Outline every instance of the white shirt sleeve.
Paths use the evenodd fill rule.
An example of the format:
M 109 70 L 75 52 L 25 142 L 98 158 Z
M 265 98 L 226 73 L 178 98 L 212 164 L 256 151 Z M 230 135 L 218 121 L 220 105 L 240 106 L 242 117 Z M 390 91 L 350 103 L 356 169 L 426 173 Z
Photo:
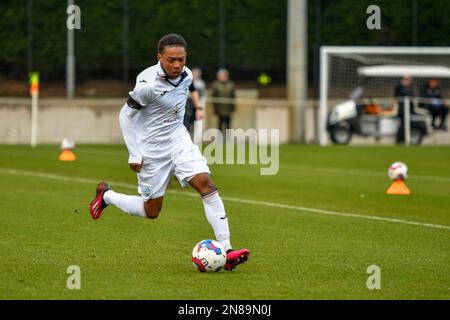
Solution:
M 144 107 L 152 102 L 154 94 L 152 88 L 146 83 L 142 82 L 138 82 L 135 87 L 133 91 L 129 92 L 129 96 L 136 102 L 141 106 Z
M 143 108 L 150 104 L 154 96 L 152 88 L 145 82 L 141 82 L 137 81 L 136 85 L 133 91 L 129 92 L 129 97 L 132 99 L 127 102 L 122 109 L 119 116 L 119 121 L 123 137 L 129 152 L 129 156 L 128 163 L 142 163 L 142 155 L 140 154 L 135 134 L 136 127 L 135 129 L 136 114 Z
M 140 164 L 142 161 L 142 156 L 139 151 L 135 135 L 135 130 L 134 125 L 135 121 L 135 117 L 139 110 L 129 107 L 127 103 L 126 103 L 121 110 L 119 117 L 120 126 L 124 140 L 129 152 L 129 156 L 128 163 L 136 163 Z

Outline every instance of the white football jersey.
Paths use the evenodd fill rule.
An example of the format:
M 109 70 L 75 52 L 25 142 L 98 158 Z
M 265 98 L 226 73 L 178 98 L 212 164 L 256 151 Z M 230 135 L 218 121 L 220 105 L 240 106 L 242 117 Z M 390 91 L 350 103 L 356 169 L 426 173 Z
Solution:
M 169 79 L 159 63 L 146 69 L 137 76 L 136 83 L 134 90 L 129 93 L 129 99 L 122 109 L 120 116 L 120 123 L 125 142 L 128 148 L 130 154 L 129 163 L 139 163 L 147 157 L 153 159 L 159 156 L 165 156 L 177 139 L 185 130 L 183 122 L 184 118 L 186 101 L 189 93 L 189 88 L 193 80 L 192 73 L 187 67 L 184 67 L 182 74 L 178 79 Z

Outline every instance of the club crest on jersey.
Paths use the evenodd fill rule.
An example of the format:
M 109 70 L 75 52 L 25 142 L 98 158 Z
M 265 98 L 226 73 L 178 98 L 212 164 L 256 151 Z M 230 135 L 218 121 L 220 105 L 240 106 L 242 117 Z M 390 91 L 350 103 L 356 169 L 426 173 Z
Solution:
M 144 187 L 144 188 L 142 192 L 142 195 L 145 197 L 150 197 L 152 195 L 153 191 L 153 189 L 151 187 L 148 186 Z
M 180 106 L 178 105 L 174 107 L 173 107 L 172 111 L 172 115 L 174 119 L 178 119 L 180 116 L 181 111 L 182 111 Z

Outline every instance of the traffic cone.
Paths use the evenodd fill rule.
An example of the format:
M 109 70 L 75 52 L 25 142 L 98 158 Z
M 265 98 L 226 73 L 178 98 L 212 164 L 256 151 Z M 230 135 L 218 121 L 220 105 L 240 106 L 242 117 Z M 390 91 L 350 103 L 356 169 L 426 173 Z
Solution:
M 65 150 L 60 154 L 59 159 L 61 161 L 75 161 L 76 159 L 76 155 L 70 150 Z
M 388 194 L 405 195 L 409 195 L 411 192 L 404 182 L 403 180 L 399 179 L 395 180 L 394 181 L 391 186 L 390 186 L 386 192 Z

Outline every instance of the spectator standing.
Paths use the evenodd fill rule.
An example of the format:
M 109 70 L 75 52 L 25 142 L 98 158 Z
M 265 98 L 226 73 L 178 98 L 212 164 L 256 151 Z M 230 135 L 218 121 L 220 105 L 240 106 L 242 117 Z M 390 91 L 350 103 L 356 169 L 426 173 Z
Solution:
M 400 120 L 400 125 L 397 133 L 396 140 L 397 143 L 403 143 L 405 139 L 404 132 L 405 128 L 404 109 L 404 97 L 410 97 L 410 101 L 409 105 L 410 115 L 415 113 L 413 108 L 412 99 L 415 95 L 412 85 L 413 80 L 410 75 L 404 75 L 399 84 L 395 88 L 394 94 L 397 99 L 398 103 L 398 116 Z
M 225 69 L 220 69 L 217 73 L 216 79 L 213 83 L 211 89 L 212 93 L 212 97 L 217 99 L 213 104 L 215 113 L 218 117 L 218 129 L 225 133 L 225 130 L 231 128 L 231 116 L 235 109 L 235 104 L 234 100 L 235 96 L 235 87 L 234 82 L 230 80 L 228 71 Z M 226 101 L 221 101 L 221 99 L 226 99 Z

